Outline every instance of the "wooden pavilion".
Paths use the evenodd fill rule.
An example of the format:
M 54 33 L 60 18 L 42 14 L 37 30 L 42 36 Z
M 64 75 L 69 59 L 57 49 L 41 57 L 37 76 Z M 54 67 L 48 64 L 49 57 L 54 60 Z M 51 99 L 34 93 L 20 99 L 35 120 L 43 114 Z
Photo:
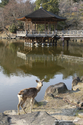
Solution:
M 56 35 L 57 29 L 56 31 L 57 27 L 57 23 L 60 21 L 64 21 L 67 19 L 62 17 L 61 17 L 54 14 L 50 12 L 43 9 L 41 5 L 41 7 L 39 9 L 23 17 L 17 18 L 17 20 L 24 21 L 24 27 L 25 31 L 21 31 L 19 32 L 18 30 L 17 35 L 17 36 L 21 36 L 27 38 L 32 44 L 35 40 L 38 44 L 38 42 L 44 43 L 46 39 L 47 40 L 53 40 L 53 42 L 59 38 L 60 37 Z M 38 26 L 41 25 L 41 23 L 44 28 L 44 30 L 42 31 L 38 31 Z M 52 30 L 51 28 L 52 26 Z

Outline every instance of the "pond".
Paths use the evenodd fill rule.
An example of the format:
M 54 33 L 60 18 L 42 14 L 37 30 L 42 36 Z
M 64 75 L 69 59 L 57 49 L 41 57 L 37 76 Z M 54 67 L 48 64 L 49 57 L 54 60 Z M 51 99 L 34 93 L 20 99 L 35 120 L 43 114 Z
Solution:
M 19 91 L 25 88 L 34 87 L 38 86 L 37 85 L 36 80 L 45 79 L 43 86 L 41 90 L 38 94 L 36 98 L 37 101 L 40 101 L 44 99 L 45 90 L 46 90 L 48 86 L 61 82 L 64 82 L 69 90 L 72 86 L 72 81 L 75 76 L 77 76 L 82 77 L 83 73 L 83 64 L 81 63 L 76 62 L 72 61 L 68 62 L 68 61 L 59 60 L 55 57 L 63 51 L 64 54 L 70 56 L 68 55 L 73 56 L 82 57 L 83 52 L 82 47 L 81 45 L 70 44 L 68 48 L 65 47 L 63 48 L 60 43 L 56 48 L 55 46 L 51 47 L 32 47 L 32 48 L 28 46 L 26 48 L 23 43 L 24 42 L 18 41 L 13 41 L 15 42 L 9 41 L 0 41 L 0 112 L 2 112 L 6 110 L 16 110 L 17 108 L 18 100 L 17 95 Z

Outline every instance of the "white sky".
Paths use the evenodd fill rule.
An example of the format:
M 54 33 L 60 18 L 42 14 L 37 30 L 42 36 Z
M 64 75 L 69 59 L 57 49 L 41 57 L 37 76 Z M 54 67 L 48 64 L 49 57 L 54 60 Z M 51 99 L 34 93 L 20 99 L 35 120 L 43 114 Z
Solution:
M 34 2 L 37 0 L 32 0 Z M 1 3 L 1 0 L 0 1 Z

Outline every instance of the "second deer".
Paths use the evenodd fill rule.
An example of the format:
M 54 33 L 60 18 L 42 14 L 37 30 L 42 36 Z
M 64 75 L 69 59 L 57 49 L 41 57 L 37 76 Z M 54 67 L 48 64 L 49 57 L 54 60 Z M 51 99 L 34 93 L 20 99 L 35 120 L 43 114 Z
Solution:
M 35 96 L 36 97 L 38 92 L 40 91 L 42 86 L 43 86 L 43 83 L 44 79 L 40 80 L 41 81 L 36 80 L 37 84 L 38 82 L 37 87 L 29 88 L 24 89 L 19 92 L 18 95 L 19 102 L 18 105 L 18 114 L 20 114 L 19 110 L 20 106 L 21 106 L 21 107 L 26 114 L 25 107 L 23 107 L 24 103 L 26 102 L 27 98 L 30 98 L 30 102 L 31 110 L 30 110 L 32 113 L 32 108 L 34 101 Z

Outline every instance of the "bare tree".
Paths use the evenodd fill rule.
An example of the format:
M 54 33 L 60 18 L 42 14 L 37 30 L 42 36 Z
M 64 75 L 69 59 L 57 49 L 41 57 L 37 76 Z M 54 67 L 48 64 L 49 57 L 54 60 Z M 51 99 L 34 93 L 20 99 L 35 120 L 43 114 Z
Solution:
M 15 0 L 10 0 L 8 4 L 4 7 L 3 16 L 4 14 L 4 23 L 5 27 L 7 25 L 9 25 L 13 23 L 17 23 L 16 18 L 21 17 L 27 14 L 28 14 L 33 11 L 32 6 L 33 6 L 31 2 L 28 0 L 25 1 L 27 2 L 23 2 L 23 0 L 19 0 L 18 2 Z

